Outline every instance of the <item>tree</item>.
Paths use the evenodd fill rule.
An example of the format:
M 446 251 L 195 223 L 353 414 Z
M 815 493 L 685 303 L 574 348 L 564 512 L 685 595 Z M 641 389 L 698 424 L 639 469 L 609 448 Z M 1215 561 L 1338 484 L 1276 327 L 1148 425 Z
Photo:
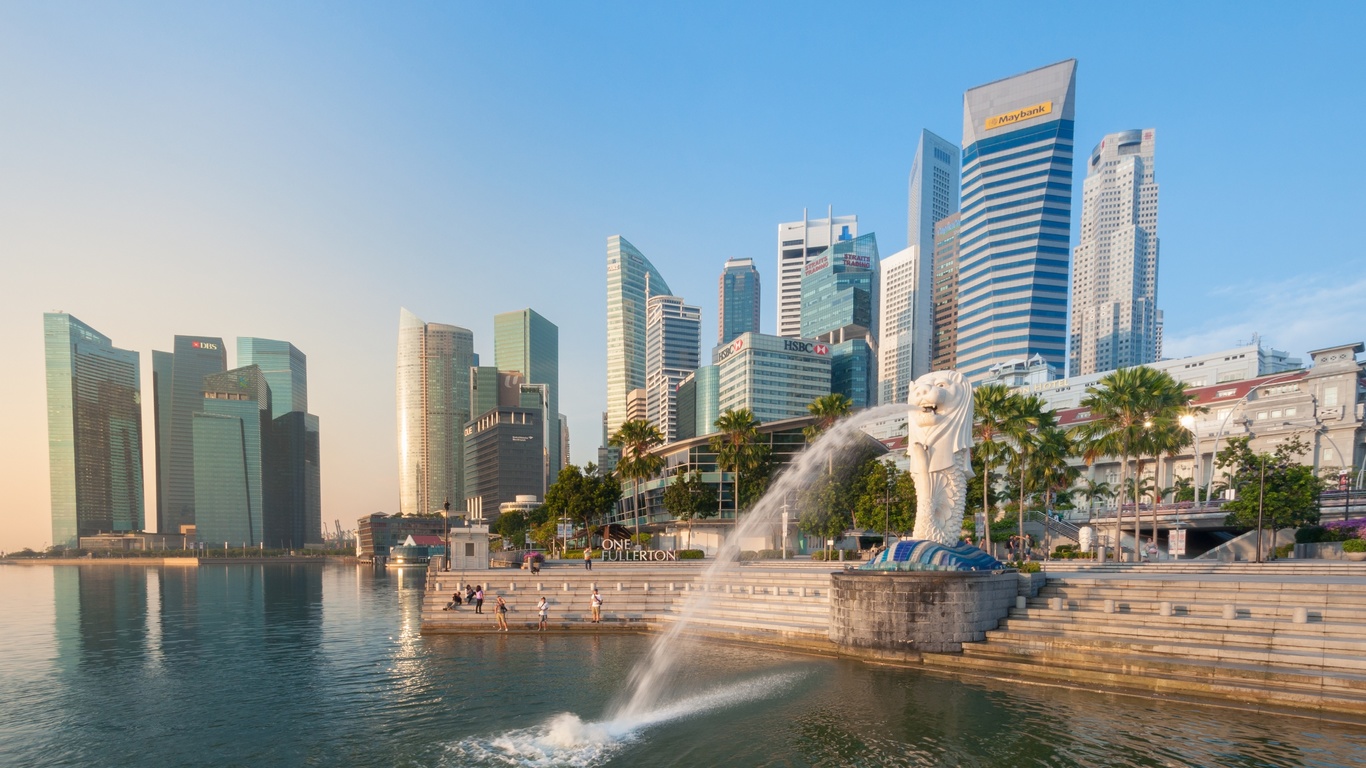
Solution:
M 1004 440 L 1014 429 L 1012 420 L 1019 411 L 1012 398 L 1016 398 L 1004 384 L 987 384 L 978 387 L 973 391 L 974 405 L 974 419 L 973 434 L 975 446 L 973 453 L 982 460 L 982 503 L 987 530 L 981 532 L 989 550 L 991 541 L 990 528 L 991 524 L 990 503 L 991 478 L 994 465 L 1010 450 Z
M 884 529 L 891 532 L 908 533 L 914 529 L 916 509 L 915 488 L 910 474 L 897 469 L 893 462 L 872 457 L 862 465 L 855 481 L 856 492 L 853 507 L 853 521 L 857 527 L 872 530 Z
M 799 529 L 803 532 L 821 539 L 828 558 L 829 542 L 839 538 L 849 527 L 852 521 L 849 512 L 849 506 L 846 502 L 843 485 L 835 476 L 827 474 L 818 481 L 818 485 L 800 494 L 797 500 Z
M 1014 472 L 1019 478 L 1019 500 L 1018 533 L 1021 541 L 1025 540 L 1024 525 L 1026 506 L 1026 490 L 1032 484 L 1026 474 L 1029 458 L 1036 447 L 1042 430 L 1056 426 L 1056 418 L 1052 412 L 1045 410 L 1046 404 L 1037 396 L 1013 395 L 1007 399 L 1008 414 L 1002 425 L 1002 431 L 1013 443 Z
M 544 505 L 538 511 L 545 517 L 532 517 L 527 520 L 530 527 L 540 526 L 548 519 L 555 521 L 564 518 L 581 527 L 586 527 L 596 520 L 608 515 L 620 500 L 621 488 L 619 481 L 613 475 L 598 475 L 596 467 L 589 463 L 583 470 L 572 464 L 561 470 L 555 482 L 547 491 Z
M 716 515 L 716 492 L 702 480 L 700 473 L 689 472 L 684 466 L 679 468 L 672 481 L 665 489 L 662 500 L 665 508 L 676 518 L 688 522 L 688 548 L 691 548 L 691 538 L 692 522 L 695 518 L 705 519 Z
M 1149 435 L 1149 445 L 1156 458 L 1159 475 L 1163 456 L 1171 457 L 1179 453 L 1187 446 L 1193 443 L 1192 433 L 1180 423 L 1179 417 L 1191 409 L 1179 409 L 1173 405 L 1168 412 L 1159 414 L 1153 420 Z M 1171 489 L 1159 488 L 1156 475 L 1151 490 L 1153 500 L 1151 541 L 1156 544 L 1158 536 L 1158 508 L 1162 499 Z
M 1230 486 L 1235 492 L 1235 498 L 1222 504 L 1227 513 L 1226 524 L 1247 529 L 1257 528 L 1260 508 L 1262 525 L 1274 529 L 1312 525 L 1319 521 L 1319 496 L 1324 489 L 1324 481 L 1314 474 L 1313 468 L 1300 463 L 1298 457 L 1309 450 L 1309 445 L 1296 436 L 1276 446 L 1272 453 L 1255 453 L 1250 449 L 1248 437 L 1232 438 L 1218 454 L 1215 465 L 1228 473 Z
M 723 412 L 714 423 L 717 433 L 710 438 L 709 446 L 715 454 L 718 467 L 722 472 L 733 472 L 733 495 L 737 520 L 741 506 L 741 475 L 746 471 L 756 467 L 761 452 L 756 449 L 759 436 L 757 429 L 760 423 L 748 408 Z M 718 510 L 720 502 L 718 493 Z
M 609 445 L 621 448 L 621 457 L 617 464 L 616 471 L 624 479 L 633 480 L 633 514 L 635 533 L 639 534 L 640 513 L 642 505 L 639 495 L 639 481 L 653 478 L 662 468 L 665 462 L 662 457 L 652 453 L 653 449 L 663 443 L 663 437 L 656 426 L 645 420 L 632 420 L 623 423 L 609 439 Z
M 822 434 L 842 418 L 850 413 L 853 404 L 851 399 L 840 393 L 832 393 L 820 397 L 808 404 L 807 409 L 809 414 L 817 418 L 816 422 L 804 428 L 803 433 L 808 443 L 813 442 Z
M 1108 481 L 1096 481 L 1092 479 L 1085 479 L 1078 488 L 1078 492 L 1088 501 L 1088 522 L 1093 515 L 1094 502 L 1099 499 L 1113 498 L 1114 492 Z
M 1082 457 L 1088 465 L 1105 456 L 1120 458 L 1121 475 L 1118 512 L 1115 522 L 1115 544 L 1117 553 L 1120 543 L 1129 459 L 1145 455 L 1149 446 L 1147 433 L 1154 419 L 1170 416 L 1189 403 L 1190 397 L 1184 393 L 1184 385 L 1176 382 L 1165 372 L 1142 366 L 1120 369 L 1108 374 L 1088 389 L 1080 405 L 1090 411 L 1092 420 L 1074 429 L 1073 436 L 1082 446 Z M 1139 542 L 1137 506 L 1135 512 L 1135 547 Z

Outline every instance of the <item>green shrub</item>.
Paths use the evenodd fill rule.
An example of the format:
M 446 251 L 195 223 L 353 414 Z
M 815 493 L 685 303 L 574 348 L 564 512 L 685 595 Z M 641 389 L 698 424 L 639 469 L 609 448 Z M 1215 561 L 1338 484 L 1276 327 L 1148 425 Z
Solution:
M 1020 573 L 1029 573 L 1027 574 L 1038 573 L 1041 571 L 1041 567 L 1039 563 L 1034 561 L 1029 561 L 1021 564 L 1017 567 Z
M 759 553 L 752 550 L 746 550 L 739 553 L 737 559 L 741 561 L 753 561 L 759 559 Z
M 1295 536 L 1296 543 L 1319 543 L 1329 540 L 1327 537 L 1329 533 L 1326 527 L 1318 525 L 1311 525 L 1296 529 Z
M 780 549 L 764 549 L 757 552 L 759 559 L 783 559 L 785 553 Z M 790 558 L 794 556 L 794 554 L 790 549 L 787 553 L 787 557 Z
M 681 560 L 699 560 L 704 559 L 705 555 L 704 551 L 699 549 L 686 549 L 678 551 L 678 558 Z
M 1277 559 L 1282 559 L 1291 557 L 1294 548 L 1294 544 L 1285 544 L 1275 548 L 1274 554 Z
M 1366 552 L 1366 540 L 1360 539 L 1350 539 L 1343 542 L 1343 552 Z

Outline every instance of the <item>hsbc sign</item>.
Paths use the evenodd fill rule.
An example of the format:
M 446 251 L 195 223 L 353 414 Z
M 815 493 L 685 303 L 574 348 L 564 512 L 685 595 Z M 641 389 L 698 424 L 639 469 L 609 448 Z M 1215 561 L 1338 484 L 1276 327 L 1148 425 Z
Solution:
M 744 342 L 743 337 L 739 337 L 729 344 L 715 353 L 715 358 L 717 362 L 724 361 L 734 354 L 740 351 L 744 348 Z
M 785 339 L 784 342 L 784 350 L 790 352 L 796 352 L 823 355 L 828 355 L 828 347 L 826 344 Z

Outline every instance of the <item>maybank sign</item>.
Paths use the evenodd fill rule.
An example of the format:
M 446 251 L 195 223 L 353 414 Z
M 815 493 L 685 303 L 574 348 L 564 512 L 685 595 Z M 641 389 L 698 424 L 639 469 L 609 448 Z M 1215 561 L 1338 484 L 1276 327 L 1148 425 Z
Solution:
M 1005 114 L 988 117 L 985 122 L 985 130 L 992 130 L 1052 113 L 1052 102 L 1049 101 L 1025 107 Z

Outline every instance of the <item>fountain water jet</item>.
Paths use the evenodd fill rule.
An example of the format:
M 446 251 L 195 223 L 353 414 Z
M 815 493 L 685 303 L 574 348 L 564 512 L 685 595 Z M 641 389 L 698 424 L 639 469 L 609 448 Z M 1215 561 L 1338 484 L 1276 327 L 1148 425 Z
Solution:
M 669 692 L 673 669 L 680 654 L 676 646 L 691 626 L 694 615 L 711 600 L 712 587 L 721 577 L 735 572 L 741 541 L 774 522 L 789 494 L 800 491 L 821 480 L 837 464 L 842 467 L 861 442 L 869 438 L 861 431 L 863 427 L 890 416 L 907 413 L 906 404 L 889 404 L 854 413 L 838 422 L 799 454 L 758 502 L 738 519 L 735 529 L 725 539 L 715 559 L 701 574 L 699 589 L 690 592 L 683 602 L 679 618 L 664 632 L 656 637 L 650 651 L 633 669 L 628 679 L 627 694 L 613 710 L 612 719 L 628 719 L 638 714 L 659 709 L 660 703 Z

